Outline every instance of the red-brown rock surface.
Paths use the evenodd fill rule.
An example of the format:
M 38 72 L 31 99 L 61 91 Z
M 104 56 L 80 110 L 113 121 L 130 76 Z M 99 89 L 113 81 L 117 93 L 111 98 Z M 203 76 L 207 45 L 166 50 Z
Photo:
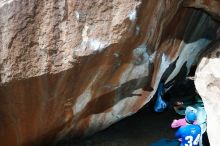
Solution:
M 191 65 L 197 60 L 197 56 L 217 37 L 216 33 L 219 27 L 218 23 L 212 20 L 210 16 L 199 10 L 183 7 L 182 1 L 176 0 L 150 1 L 132 0 L 27 0 L 1 0 L 0 5 L 0 71 L 1 75 L 0 98 L 0 144 L 6 146 L 39 144 L 45 142 L 51 143 L 69 133 L 74 136 L 80 136 L 93 133 L 104 128 L 126 116 L 134 113 L 150 100 L 156 89 L 161 76 L 170 64 L 176 60 L 175 68 L 166 81 L 173 79 L 184 65 L 187 74 Z

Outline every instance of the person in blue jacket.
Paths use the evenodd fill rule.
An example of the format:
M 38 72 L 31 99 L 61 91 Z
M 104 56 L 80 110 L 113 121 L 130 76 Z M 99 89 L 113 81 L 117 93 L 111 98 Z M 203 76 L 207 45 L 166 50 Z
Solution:
M 164 100 L 165 88 L 164 82 L 163 80 L 159 83 L 157 93 L 157 97 L 154 107 L 154 111 L 158 113 L 160 113 L 164 111 L 168 106 L 168 103 Z
M 188 112 L 185 116 L 186 122 L 187 120 L 187 125 L 181 127 L 177 130 L 176 134 L 176 138 L 178 138 L 181 143 L 181 146 L 197 146 L 199 145 L 199 141 L 201 136 L 201 127 L 199 125 L 195 124 L 192 124 L 196 121 L 197 117 L 195 113 L 191 111 L 192 112 Z

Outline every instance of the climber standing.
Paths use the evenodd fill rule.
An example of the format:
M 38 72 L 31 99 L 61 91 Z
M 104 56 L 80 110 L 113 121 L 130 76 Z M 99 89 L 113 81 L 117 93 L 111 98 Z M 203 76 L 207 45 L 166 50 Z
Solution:
M 192 124 L 198 124 L 201 128 L 201 135 L 199 143 L 199 146 L 203 146 L 203 143 L 206 146 L 210 145 L 209 144 L 206 131 L 207 124 L 207 120 L 206 117 L 207 119 L 206 113 L 204 109 L 204 107 L 199 107 L 193 108 L 195 107 L 188 106 L 185 111 L 185 115 L 189 112 L 194 112 L 197 116 L 197 120 Z M 182 126 L 185 126 L 187 123 L 186 118 L 181 118 L 183 119 L 177 119 L 179 120 L 174 119 L 171 125 L 172 128 L 178 128 Z
M 200 139 L 201 135 L 201 127 L 199 125 L 195 124 L 192 124 L 196 121 L 197 117 L 195 113 L 196 112 L 190 111 L 186 113 L 185 118 L 187 123 L 186 125 L 179 128 L 176 133 L 176 139 L 177 137 L 180 142 L 181 142 L 181 146 L 198 146 L 199 144 Z

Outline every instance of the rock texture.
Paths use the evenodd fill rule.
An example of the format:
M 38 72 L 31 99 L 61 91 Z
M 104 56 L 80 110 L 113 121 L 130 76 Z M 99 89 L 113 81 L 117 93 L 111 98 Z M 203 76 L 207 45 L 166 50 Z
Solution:
M 203 9 L 209 13 L 215 17 L 213 18 L 220 20 L 220 1 L 218 0 L 184 0 L 183 5 L 184 3 L 184 6 L 188 7 L 199 8 Z
M 220 119 L 220 111 L 219 107 L 220 103 L 219 97 L 220 99 L 220 72 L 219 68 L 220 64 L 220 47 L 219 42 L 212 47 L 213 51 L 210 52 L 205 55 L 200 62 L 196 72 L 196 76 L 195 83 L 196 87 L 204 102 L 205 107 L 207 114 L 207 130 L 211 146 L 218 146 L 220 143 L 219 137 L 220 131 L 220 127 L 219 123 Z
M 17 0 L 0 0 L 0 73 L 1 77 L 0 84 L 0 145 L 38 145 L 43 143 L 50 144 L 68 134 L 72 136 L 80 136 L 90 134 L 104 128 L 126 116 L 133 114 L 151 99 L 165 70 L 171 66 L 170 73 L 166 76 L 167 82 L 175 78 L 181 70 L 186 75 L 189 71 L 190 66 L 196 62 L 200 53 L 214 40 L 218 37 L 219 24 L 203 11 L 183 7 L 183 1 L 177 0 L 150 1 L 131 0 Z

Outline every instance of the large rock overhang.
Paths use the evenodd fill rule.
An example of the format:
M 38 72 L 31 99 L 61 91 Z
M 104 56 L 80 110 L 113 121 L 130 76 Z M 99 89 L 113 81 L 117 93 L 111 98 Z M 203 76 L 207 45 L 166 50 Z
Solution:
M 127 0 L 121 1 L 117 0 L 111 1 L 100 0 L 90 1 L 83 0 L 79 1 L 63 0 L 54 1 L 50 0 L 45 1 L 37 0 L 9 0 L 0 2 L 0 66 L 1 72 L 0 103 L 0 133 L 1 145 L 28 145 L 46 142 L 50 143 L 68 134 L 75 136 L 82 136 L 96 132 L 129 115 L 133 114 L 151 99 L 155 92 L 162 75 L 171 63 L 175 62 L 175 67 L 167 78 L 167 82 L 173 79 L 181 69 L 185 68 L 185 76 L 189 71 L 190 66 L 196 62 L 200 53 L 207 49 L 208 45 L 217 39 L 217 32 L 219 24 L 203 11 L 190 8 L 184 8 L 180 0 L 167 1 L 139 1 Z

